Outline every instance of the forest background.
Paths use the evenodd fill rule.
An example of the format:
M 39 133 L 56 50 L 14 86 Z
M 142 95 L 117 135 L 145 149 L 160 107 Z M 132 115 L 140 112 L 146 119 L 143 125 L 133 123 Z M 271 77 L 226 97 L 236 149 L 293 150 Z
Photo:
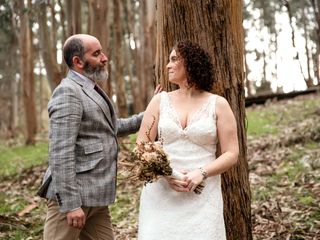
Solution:
M 145 108 L 152 95 L 156 80 L 154 72 L 157 49 L 162 39 L 156 34 L 156 0 L 141 1 L 129 0 L 116 1 L 88 0 L 15 1 L 1 0 L 0 5 L 0 79 L 0 137 L 7 139 L 14 138 L 24 135 L 27 143 L 33 144 L 37 133 L 41 133 L 47 131 L 47 103 L 52 91 L 65 75 L 67 70 L 62 58 L 62 46 L 66 38 L 75 33 L 87 33 L 96 36 L 100 41 L 109 61 L 110 79 L 102 85 L 114 101 L 120 116 L 124 116 L 141 111 Z M 244 58 L 246 96 L 271 92 L 286 92 L 305 89 L 319 84 L 319 44 L 320 40 L 319 25 L 319 1 L 311 0 L 289 1 L 264 0 L 250 1 L 246 0 L 243 4 Z
M 86 33 L 96 36 L 100 41 L 105 52 L 109 59 L 109 80 L 100 84 L 115 103 L 119 116 L 124 117 L 144 110 L 153 93 L 154 86 L 159 82 L 168 90 L 175 88 L 165 80 L 165 69 L 159 68 L 159 61 L 166 63 L 169 50 L 165 54 L 161 53 L 163 42 L 167 40 L 160 28 L 159 12 L 165 15 L 165 6 L 178 9 L 183 5 L 193 5 L 188 1 L 183 2 L 171 0 L 165 1 L 112 0 L 108 1 L 100 0 L 0 0 L 0 113 L 0 137 L 3 148 L 15 148 L 24 144 L 47 149 L 48 119 L 46 106 L 53 90 L 65 75 L 67 70 L 62 60 L 62 45 L 67 37 L 76 33 Z M 231 4 L 242 9 L 234 9 L 242 13 L 242 23 L 239 30 L 242 34 L 243 52 L 239 51 L 244 61 L 239 61 L 241 79 L 246 97 L 261 95 L 271 93 L 285 93 L 296 90 L 314 88 L 320 84 L 319 75 L 320 27 L 319 0 L 281 1 L 272 0 L 268 1 L 259 0 L 253 1 L 246 0 L 239 4 Z M 204 20 L 203 12 L 195 6 L 208 4 L 214 6 L 228 1 L 209 1 L 202 0 L 194 4 L 190 15 L 183 15 L 181 10 L 175 13 L 182 22 L 194 17 Z M 2 173 L 6 177 L 13 175 L 9 167 Z M 166 35 L 170 35 L 178 30 L 168 27 Z M 224 86 L 218 89 L 224 94 Z M 181 35 L 186 34 L 181 27 Z M 229 84 L 222 81 L 221 85 Z M 233 101 L 233 105 L 238 103 Z

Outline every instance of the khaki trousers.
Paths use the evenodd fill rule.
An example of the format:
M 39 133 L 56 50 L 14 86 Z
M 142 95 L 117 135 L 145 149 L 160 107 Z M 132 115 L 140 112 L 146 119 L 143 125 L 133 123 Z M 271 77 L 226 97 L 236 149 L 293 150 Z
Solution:
M 114 240 L 113 229 L 109 212 L 108 207 L 82 207 L 83 210 L 86 216 L 86 222 L 84 228 L 80 229 L 74 228 L 68 225 L 67 222 L 66 213 L 59 213 L 59 207 L 56 201 L 52 200 L 48 200 L 47 204 L 48 208 L 44 229 L 44 240 L 105 240 Z

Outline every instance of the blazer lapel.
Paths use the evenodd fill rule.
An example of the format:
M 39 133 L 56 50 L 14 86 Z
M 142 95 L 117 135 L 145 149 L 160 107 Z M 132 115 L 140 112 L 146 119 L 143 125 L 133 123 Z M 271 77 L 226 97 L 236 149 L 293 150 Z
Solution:
M 70 71 L 68 75 L 68 79 L 69 78 L 81 85 L 83 90 L 87 96 L 91 98 L 101 109 L 106 117 L 107 120 L 109 124 L 113 131 L 115 130 L 115 120 L 114 122 L 115 116 L 115 112 L 112 104 L 110 100 L 107 95 L 103 92 L 105 99 L 94 89 L 94 83 L 92 82 L 86 81 L 78 76 L 74 73 Z

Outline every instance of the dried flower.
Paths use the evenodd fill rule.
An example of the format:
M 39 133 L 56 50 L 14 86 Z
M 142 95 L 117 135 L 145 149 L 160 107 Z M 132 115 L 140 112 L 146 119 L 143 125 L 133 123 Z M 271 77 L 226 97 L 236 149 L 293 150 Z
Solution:
M 146 133 L 149 140 L 148 142 L 137 143 L 130 156 L 127 160 L 126 166 L 131 168 L 130 169 L 131 174 L 130 178 L 134 180 L 139 180 L 144 182 L 144 184 L 150 183 L 155 181 L 161 176 L 171 176 L 182 180 L 184 176 L 183 174 L 174 170 L 170 166 L 170 162 L 168 156 L 163 149 L 163 140 L 160 133 L 159 142 L 152 142 L 150 138 L 150 132 L 155 122 L 155 117 L 151 126 Z M 194 192 L 199 195 L 204 187 L 203 182 L 196 187 Z

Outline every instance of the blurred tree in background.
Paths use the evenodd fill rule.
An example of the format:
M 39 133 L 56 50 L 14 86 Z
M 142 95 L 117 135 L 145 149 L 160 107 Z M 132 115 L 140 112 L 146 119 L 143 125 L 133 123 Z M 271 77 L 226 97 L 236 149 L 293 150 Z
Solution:
M 159 44 L 169 35 L 175 38 L 173 29 L 168 29 L 156 38 L 159 33 L 157 29 L 156 14 L 159 2 L 155 0 L 125 0 L 115 1 L 93 0 L 37 0 L 33 1 L 13 0 L 0 0 L 0 81 L 0 135 L 4 140 L 23 136 L 26 143 L 33 144 L 42 133 L 47 133 L 47 117 L 46 106 L 52 91 L 66 74 L 66 67 L 62 59 L 62 47 L 66 37 L 76 33 L 87 33 L 96 36 L 100 41 L 105 52 L 109 59 L 109 81 L 99 83 L 114 101 L 120 116 L 126 116 L 144 109 L 152 96 L 156 79 L 163 83 L 166 78 L 165 70 L 158 68 L 160 61 L 165 61 L 170 49 L 164 49 L 156 56 Z M 267 1 L 259 0 L 253 1 L 243 0 L 243 11 L 245 88 L 247 96 L 264 93 L 288 91 L 312 87 L 319 84 L 319 65 L 320 27 L 319 1 L 314 0 L 288 1 L 273 0 Z M 186 23 L 191 16 L 176 12 L 177 19 L 182 18 Z M 286 87 L 284 80 L 290 85 Z M 199 1 L 203 4 L 207 1 Z

